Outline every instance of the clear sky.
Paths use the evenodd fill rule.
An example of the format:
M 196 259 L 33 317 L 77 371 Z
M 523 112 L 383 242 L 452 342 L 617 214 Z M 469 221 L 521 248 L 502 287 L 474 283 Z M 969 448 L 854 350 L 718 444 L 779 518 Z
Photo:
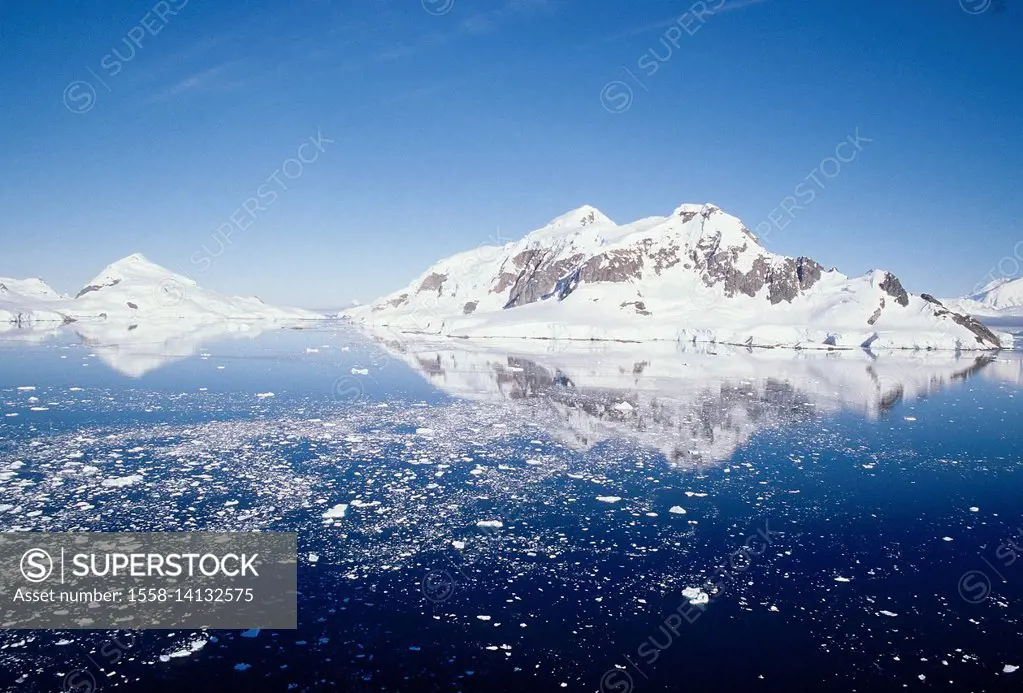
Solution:
M 606 0 L 189 0 L 53 3 L 0 1 L 0 276 L 41 276 L 62 291 L 75 291 L 107 264 L 134 251 L 189 274 L 208 288 L 310 307 L 333 307 L 355 297 L 364 301 L 404 285 L 436 259 L 489 241 L 514 239 L 568 209 L 591 203 L 619 222 L 669 212 L 682 202 L 713 202 L 755 227 L 773 216 L 778 222 L 764 242 L 771 251 L 808 255 L 853 275 L 881 266 L 897 273 L 909 290 L 951 295 L 968 292 L 998 264 L 1013 274 L 1023 262 L 1023 4 L 1012 0 L 706 0 L 613 2 Z M 800 184 L 814 185 L 815 196 L 803 209 L 777 210 Z M 860 148 L 839 150 L 846 163 L 823 163 L 858 128 Z M 226 224 L 236 227 L 224 249 L 212 236 Z

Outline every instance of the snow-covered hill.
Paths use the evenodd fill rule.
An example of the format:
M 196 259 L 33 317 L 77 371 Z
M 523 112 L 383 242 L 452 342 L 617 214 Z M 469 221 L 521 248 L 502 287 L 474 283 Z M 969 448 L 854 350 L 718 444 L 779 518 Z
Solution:
M 78 292 L 69 312 L 74 318 L 107 317 L 183 318 L 204 317 L 216 319 L 320 319 L 322 315 L 296 308 L 280 308 L 264 304 L 259 298 L 226 296 L 200 287 L 196 282 L 153 263 L 140 254 L 133 254 L 110 265 Z
M 61 322 L 65 320 L 65 316 L 53 307 L 62 301 L 66 301 L 67 297 L 55 291 L 39 278 L 23 279 L 16 279 L 0 277 L 0 332 L 6 326 L 28 324 L 35 322 Z
M 950 308 L 973 315 L 993 317 L 1023 317 L 1023 277 L 1012 279 L 1004 278 L 995 280 L 985 286 L 979 291 L 968 296 L 957 299 L 949 299 L 945 302 Z
M 931 296 L 909 294 L 893 274 L 879 269 L 854 279 L 805 257 L 791 258 L 768 252 L 740 220 L 711 204 L 683 204 L 668 216 L 650 217 L 619 226 L 598 210 L 587 205 L 559 217 L 516 242 L 464 252 L 438 262 L 402 290 L 340 314 L 358 323 L 386 326 L 401 331 L 464 337 L 512 337 L 649 341 L 660 340 L 810 348 L 896 348 L 997 349 L 1012 337 L 997 335 L 972 318 L 953 313 Z
M 131 321 L 147 320 L 186 319 L 195 322 L 211 322 L 221 320 L 311 320 L 324 318 L 322 314 L 295 308 L 284 308 L 267 305 L 257 298 L 227 296 L 200 287 L 195 281 L 150 262 L 140 254 L 134 254 L 110 264 L 73 297 L 61 296 L 38 280 L 25 280 L 21 283 L 11 282 L 10 286 L 32 288 L 31 294 L 24 288 L 18 293 L 12 292 L 8 302 L 0 292 L 0 322 L 15 323 L 99 319 Z

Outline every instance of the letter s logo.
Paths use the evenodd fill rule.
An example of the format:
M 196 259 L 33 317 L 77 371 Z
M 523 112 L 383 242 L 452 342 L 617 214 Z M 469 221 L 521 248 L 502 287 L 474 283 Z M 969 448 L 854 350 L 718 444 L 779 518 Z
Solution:
M 22 557 L 20 564 L 21 571 L 26 580 L 33 583 L 39 583 L 49 578 L 53 570 L 53 562 L 51 557 L 45 550 L 34 548 L 25 552 Z

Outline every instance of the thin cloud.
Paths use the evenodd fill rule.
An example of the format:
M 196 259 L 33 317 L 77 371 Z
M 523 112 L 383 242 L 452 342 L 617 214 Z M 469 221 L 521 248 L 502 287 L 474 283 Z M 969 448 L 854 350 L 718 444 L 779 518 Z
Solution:
M 494 30 L 501 23 L 517 16 L 525 16 L 550 10 L 553 6 L 552 0 L 507 0 L 507 2 L 496 9 L 486 12 L 482 12 L 469 17 L 461 22 L 460 26 L 463 31 L 470 34 L 481 34 Z
M 233 61 L 197 72 L 154 94 L 151 100 L 156 101 L 166 100 L 196 90 L 212 88 L 222 83 L 221 77 L 225 74 L 236 61 Z
M 690 5 L 685 11 L 663 20 L 633 28 L 603 39 L 604 43 L 614 42 L 665 29 L 677 23 L 680 17 L 691 9 Z M 731 11 L 738 10 L 770 1 L 768 0 L 732 0 L 711 13 L 708 11 L 707 17 Z

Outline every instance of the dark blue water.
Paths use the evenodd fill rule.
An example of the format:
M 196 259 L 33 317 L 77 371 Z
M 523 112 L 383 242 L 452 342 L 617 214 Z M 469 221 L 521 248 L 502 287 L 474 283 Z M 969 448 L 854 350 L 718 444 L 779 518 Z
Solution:
M 587 691 L 1020 690 L 1023 661 L 1023 562 L 1014 558 L 1023 530 L 1023 383 L 1019 353 L 902 358 L 860 354 L 822 356 L 731 352 L 713 356 L 660 349 L 602 352 L 370 339 L 339 327 L 176 344 L 173 358 L 152 359 L 160 345 L 84 343 L 71 332 L 35 343 L 0 342 L 0 530 L 85 531 L 277 530 L 299 532 L 299 628 L 294 631 L 0 631 L 0 684 L 17 690 L 368 691 L 582 690 Z M 349 506 L 343 519 L 323 518 L 337 503 Z M 702 590 L 707 603 L 691 604 L 686 590 Z

